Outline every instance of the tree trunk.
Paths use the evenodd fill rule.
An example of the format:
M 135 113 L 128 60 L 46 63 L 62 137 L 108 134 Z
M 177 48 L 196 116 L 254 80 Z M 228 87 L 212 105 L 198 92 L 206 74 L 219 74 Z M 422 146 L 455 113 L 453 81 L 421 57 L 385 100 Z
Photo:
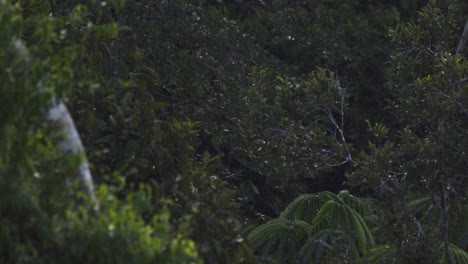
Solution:
M 449 226 L 448 217 L 448 206 L 447 201 L 448 199 L 445 185 L 442 190 L 441 201 L 440 210 L 441 208 L 440 224 L 443 237 L 444 245 L 445 252 L 447 260 L 447 263 L 450 264 L 454 263 L 452 254 L 451 253 L 450 248 L 450 244 L 448 234 L 448 224 Z M 445 179 L 444 183 L 447 180 Z
M 464 29 L 459 42 L 456 53 L 456 56 L 460 56 L 463 55 L 465 46 L 468 39 L 468 19 L 465 25 Z
M 65 137 L 58 144 L 59 151 L 65 156 L 81 156 L 81 162 L 76 172 L 77 179 L 80 184 L 80 189 L 89 196 L 95 209 L 99 208 L 98 200 L 95 198 L 93 183 L 88 161 L 87 162 L 85 151 L 71 116 L 67 108 L 64 104 L 53 97 L 49 103 L 45 118 L 54 125 L 56 125 Z M 29 54 L 27 48 L 21 40 L 15 40 L 13 43 L 18 53 L 20 53 L 27 62 L 29 59 Z M 40 85 L 37 89 L 38 94 L 42 92 Z
M 67 108 L 63 102 L 57 102 L 56 98 L 53 98 L 50 103 L 50 107 L 47 112 L 46 116 L 47 120 L 58 127 L 65 137 L 58 143 L 58 150 L 66 156 L 72 156 L 77 155 L 81 156 L 81 162 L 76 172 L 77 179 L 80 185 L 80 189 L 91 198 L 96 210 L 98 207 L 98 202 L 95 196 L 94 191 L 93 183 L 88 161 L 86 158 L 85 152 L 79 135 L 77 131 L 72 118 Z

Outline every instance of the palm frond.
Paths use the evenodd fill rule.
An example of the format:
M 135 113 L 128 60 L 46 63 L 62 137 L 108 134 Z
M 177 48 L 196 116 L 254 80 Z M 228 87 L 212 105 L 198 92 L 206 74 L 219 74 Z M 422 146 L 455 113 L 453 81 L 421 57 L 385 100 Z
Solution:
M 408 204 L 408 207 L 413 215 L 416 215 L 428 209 L 431 204 L 431 197 L 427 196 L 423 196 L 425 197 L 419 197 L 410 201 Z
M 456 246 L 468 252 L 468 205 L 464 205 L 458 208 L 453 208 L 450 216 L 449 223 L 449 239 L 454 242 Z
M 451 244 L 449 249 L 453 258 L 453 263 L 456 264 L 464 264 L 468 263 L 468 253 L 462 249 L 453 244 Z M 448 262 L 446 257 L 444 257 L 443 263 L 448 263 Z
M 367 248 L 375 246 L 373 236 L 366 223 L 360 214 L 346 204 L 339 204 L 332 200 L 330 200 L 324 205 L 313 220 L 312 225 L 316 230 L 329 229 L 341 231 L 348 237 L 349 247 L 354 247 L 358 248 L 360 253 L 364 256 L 367 252 Z
M 396 255 L 397 251 L 397 248 L 387 245 L 383 245 L 381 246 L 375 247 L 369 250 L 365 263 L 377 263 L 381 264 L 394 263 L 394 259 Z
M 428 223 L 434 223 L 438 221 L 440 214 L 439 206 L 438 205 L 433 203 L 432 198 L 428 196 L 424 196 L 422 197 L 418 197 L 413 199 L 408 203 L 408 207 L 412 215 L 419 219 L 423 222 Z
M 317 194 L 306 194 L 302 195 L 297 198 L 286 207 L 280 215 L 280 218 L 302 220 L 310 223 L 319 211 L 324 204 L 330 199 L 322 193 Z
M 298 253 L 303 257 L 306 263 L 310 263 L 313 258 L 316 263 L 326 254 L 340 248 L 340 253 L 358 260 L 363 256 L 367 255 L 368 249 L 375 246 L 373 236 L 362 216 L 368 211 L 365 203 L 358 198 L 353 196 L 347 191 L 342 191 L 337 195 L 327 191 L 317 194 L 308 194 L 302 195 L 296 199 L 281 213 L 280 217 L 256 228 L 248 235 L 248 240 L 253 249 L 261 255 L 271 254 L 280 260 L 288 258 L 295 259 Z
M 344 239 L 344 234 L 342 231 L 331 229 L 325 229 L 316 233 L 311 237 L 307 241 L 300 250 L 299 254 L 302 258 L 304 263 L 320 263 L 320 261 L 324 256 L 326 252 L 334 249 L 340 246 L 347 247 L 347 243 Z
M 466 250 L 468 247 L 468 232 L 464 232 L 456 241 L 456 245 L 462 249 Z
M 352 195 L 346 190 L 342 190 L 338 195 L 339 198 L 347 205 L 363 216 L 369 212 L 368 207 L 365 202 L 361 199 L 357 197 Z
M 269 255 L 273 256 L 281 261 L 287 259 L 294 259 L 299 251 L 300 246 L 303 242 L 312 232 L 312 226 L 306 222 L 299 220 L 294 220 L 279 218 L 269 221 L 251 231 L 248 236 L 248 241 L 253 250 L 264 256 Z

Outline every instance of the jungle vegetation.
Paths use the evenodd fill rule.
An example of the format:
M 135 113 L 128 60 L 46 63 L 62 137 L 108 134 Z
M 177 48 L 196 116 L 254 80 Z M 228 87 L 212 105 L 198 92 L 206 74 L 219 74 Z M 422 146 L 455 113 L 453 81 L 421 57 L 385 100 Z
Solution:
M 0 263 L 433 263 L 468 264 L 468 157 L 468 4 L 461 0 L 356 0 L 104 0 L 0 0 Z

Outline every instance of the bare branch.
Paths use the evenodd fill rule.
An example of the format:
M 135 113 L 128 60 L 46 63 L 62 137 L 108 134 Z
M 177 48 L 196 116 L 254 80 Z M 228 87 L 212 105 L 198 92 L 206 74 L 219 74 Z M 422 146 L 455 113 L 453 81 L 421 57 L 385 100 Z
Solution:
M 354 162 L 351 155 L 351 152 L 345 138 L 344 127 L 344 107 L 345 91 L 340 91 L 341 94 L 342 92 L 341 105 L 340 113 L 341 115 L 341 124 L 339 125 L 333 115 L 331 110 L 327 108 L 327 114 L 330 120 L 335 128 L 339 133 L 339 134 L 341 141 L 345 148 L 347 153 L 346 154 L 347 156 L 345 160 L 342 164 L 343 164 L 349 161 Z

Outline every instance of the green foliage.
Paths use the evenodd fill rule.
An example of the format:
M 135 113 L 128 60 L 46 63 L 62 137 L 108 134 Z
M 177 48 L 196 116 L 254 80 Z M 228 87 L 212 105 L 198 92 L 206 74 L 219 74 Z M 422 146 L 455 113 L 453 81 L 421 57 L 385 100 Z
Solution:
M 126 198 L 124 202 L 120 201 L 107 191 L 105 186 L 101 186 L 97 192 L 101 205 L 100 210 L 104 212 L 96 215 L 90 214 L 80 208 L 66 212 L 65 224 L 55 223 L 60 227 L 61 231 L 57 242 L 56 255 L 52 253 L 48 257 L 50 262 L 61 263 L 76 259 L 90 263 L 104 262 L 109 263 L 126 263 L 130 262 L 139 263 L 202 263 L 197 258 L 197 253 L 194 242 L 180 238 L 173 238 L 169 221 L 170 217 L 167 211 L 153 217 L 148 223 L 142 217 L 147 211 L 151 200 L 143 190 L 133 193 Z
M 188 115 L 185 111 L 195 111 L 188 108 L 186 103 L 170 96 L 183 88 L 189 88 L 177 94 L 195 100 L 199 98 L 197 90 L 204 88 L 197 78 L 205 79 L 201 74 L 189 75 L 184 71 L 182 75 L 173 70 L 184 65 L 195 67 L 182 57 L 182 61 L 175 60 L 183 53 L 173 54 L 174 36 L 165 29 L 170 24 L 179 27 L 186 25 L 173 16 L 171 12 L 186 12 L 184 5 L 172 4 L 167 11 L 162 3 L 153 2 L 143 5 L 129 1 L 124 12 L 117 14 L 115 18 L 124 22 L 130 17 L 124 31 L 120 28 L 119 39 L 104 48 L 105 52 L 99 60 L 95 61 L 98 78 L 102 87 L 98 90 L 76 90 L 71 92 L 68 98 L 79 129 L 83 134 L 83 139 L 88 149 L 89 159 L 95 162 L 95 177 L 98 182 L 107 183 L 123 197 L 132 192 L 142 183 L 151 186 L 153 195 L 153 210 L 150 214 L 158 214 L 161 207 L 165 205 L 165 200 L 170 200 L 171 223 L 174 227 L 183 229 L 182 236 L 195 240 L 198 251 L 208 263 L 226 262 L 232 260 L 249 259 L 248 252 L 242 244 L 240 234 L 241 226 L 234 213 L 238 206 L 234 201 L 235 193 L 217 173 L 218 159 L 207 154 L 194 159 L 198 129 L 202 123 L 189 120 L 199 115 Z M 92 40 L 108 40 L 107 30 L 114 27 L 106 27 L 93 28 Z M 159 15 L 169 18 L 161 25 L 155 18 L 160 19 Z M 125 177 L 117 179 L 113 176 L 115 171 Z M 156 23 L 152 26 L 144 26 L 140 23 Z M 176 66 L 165 63 L 173 59 Z M 147 33 L 153 41 L 147 43 Z
M 248 237 L 249 244 L 253 249 L 258 251 L 261 256 L 274 255 L 280 264 L 296 259 L 299 250 L 304 239 L 309 236 L 312 231 L 312 226 L 308 223 L 301 220 L 279 218 L 271 220 L 265 224 L 258 227 L 251 232 Z
M 345 191 L 341 191 L 338 195 L 328 192 L 302 195 L 291 203 L 283 212 L 279 218 L 271 220 L 253 230 L 248 236 L 249 244 L 262 255 L 268 255 L 272 256 L 281 263 L 288 261 L 292 263 L 296 260 L 304 263 L 339 260 L 350 259 L 358 261 L 364 256 L 368 256 L 368 250 L 374 246 L 374 238 L 363 217 L 367 212 L 364 202 Z
M 384 245 L 382 246 L 378 246 L 371 249 L 367 258 L 366 261 L 370 263 L 394 263 L 395 261 L 395 257 L 397 253 L 397 249 L 388 245 Z
M 144 87 L 135 102 L 155 101 L 167 105 L 157 114 L 159 118 L 175 117 L 180 120 L 188 116 L 192 120 L 200 121 L 199 135 L 202 139 L 209 138 L 209 142 L 194 143 L 202 152 L 205 145 L 211 145 L 211 154 L 222 156 L 222 165 L 216 172 L 235 188 L 241 185 L 249 198 L 242 197 L 244 209 L 253 203 L 253 210 L 272 215 L 280 211 L 283 197 L 290 199 L 316 185 L 329 181 L 323 174 L 330 173 L 349 161 L 350 150 L 343 140 L 345 136 L 340 134 L 347 105 L 346 89 L 338 82 L 337 77 L 344 78 L 348 81 L 359 72 L 358 68 L 376 56 L 371 54 L 357 64 L 347 58 L 352 56 L 358 59 L 375 39 L 360 44 L 359 32 L 371 30 L 365 18 L 352 15 L 354 6 L 342 1 L 335 5 L 306 3 L 285 8 L 286 2 L 282 1 L 260 8 L 254 12 L 246 11 L 240 16 L 231 12 L 240 6 L 228 4 L 217 4 L 210 1 L 175 1 L 160 3 L 149 1 L 139 2 L 129 1 L 125 11 L 118 15 L 119 19 L 131 27 L 132 31 L 121 35 L 122 42 L 115 44 L 112 56 L 113 66 L 118 76 L 127 76 L 135 83 Z M 319 66 L 332 66 L 343 62 L 344 66 L 337 72 L 323 69 Z M 392 20 L 392 13 L 381 10 L 384 14 L 379 24 Z M 283 58 L 276 56 L 277 45 L 287 55 Z M 334 26 L 326 19 L 339 20 L 338 26 Z M 262 199 L 259 195 L 268 195 L 271 199 Z M 290 35 L 296 40 L 287 40 Z M 329 53 L 322 55 L 324 48 Z M 321 63 L 323 56 L 327 63 Z M 348 29 L 354 32 L 347 35 Z M 245 186 L 253 189 L 251 193 Z M 351 20 L 344 19 L 349 15 Z
M 313 170 L 320 168 L 325 170 L 340 166 L 349 160 L 349 151 L 339 132 L 346 99 L 345 90 L 336 79 L 334 72 L 319 68 L 307 76 L 298 75 L 290 76 L 287 67 L 253 42 L 242 30 L 241 22 L 228 17 L 224 10 L 213 5 L 188 1 L 174 1 L 163 3 L 151 1 L 139 2 L 129 1 L 125 9 L 116 18 L 128 27 L 112 45 L 110 56 L 102 59 L 102 88 L 96 92 L 75 90 L 69 96 L 71 107 L 88 150 L 90 160 L 94 161 L 98 181 L 118 185 L 111 176 L 114 170 L 125 176 L 126 187 L 119 190 L 122 194 L 130 191 L 141 182 L 153 185 L 155 197 L 171 197 L 174 203 L 171 209 L 174 224 L 183 226 L 186 219 L 191 220 L 187 235 L 196 241 L 200 252 L 205 252 L 204 259 L 211 262 L 227 262 L 237 250 L 242 218 L 232 216 L 239 206 L 233 202 L 234 194 L 231 190 L 243 185 L 240 196 L 243 210 L 273 214 L 283 206 L 282 196 L 291 198 L 309 187 L 296 184 L 301 181 L 319 179 L 321 175 Z M 209 166 L 205 166 L 203 159 L 206 153 L 221 156 Z
M 282 213 L 279 218 L 271 220 L 251 231 L 248 237 L 249 245 L 265 260 L 281 263 L 330 263 L 347 261 L 373 263 L 392 263 L 404 259 L 408 260 L 410 256 L 401 256 L 413 251 L 417 245 L 421 251 L 427 242 L 422 230 L 416 230 L 419 241 L 411 241 L 409 236 L 406 237 L 406 248 L 398 252 L 398 247 L 387 244 L 375 244 L 379 243 L 388 243 L 387 231 L 382 229 L 382 221 L 386 221 L 387 216 L 376 215 L 376 204 L 371 200 L 362 200 L 354 196 L 350 195 L 348 191 L 343 191 L 336 195 L 329 192 L 302 195 L 292 202 Z M 410 209 L 409 217 L 421 227 L 438 225 L 440 212 L 438 207 L 433 206 L 429 197 L 417 197 L 408 201 L 406 207 Z M 457 217 L 466 215 L 466 211 L 459 214 L 450 215 L 452 223 L 450 233 L 458 235 L 449 237 L 456 242 L 462 232 L 466 232 L 465 222 Z M 449 249 L 453 257 L 453 263 L 464 263 L 466 254 L 460 242 L 459 245 L 451 244 Z M 447 263 L 442 254 L 434 255 L 440 262 Z M 411 231 L 410 227 L 405 227 L 405 222 L 399 232 Z M 435 241 L 440 246 L 442 241 Z
M 384 231 L 382 239 L 388 241 L 397 249 L 396 260 L 404 261 L 440 259 L 442 254 L 451 255 L 450 242 L 458 241 L 460 234 L 466 233 L 466 225 L 456 219 L 466 219 L 466 212 L 463 205 L 466 195 L 466 170 L 467 164 L 463 154 L 467 147 L 466 136 L 466 106 L 461 99 L 462 92 L 466 87 L 467 59 L 453 56 L 452 53 L 456 46 L 457 34 L 453 31 L 460 26 L 456 23 L 457 9 L 451 6 L 446 13 L 432 6 L 427 6 L 418 14 L 417 22 L 404 25 L 397 31 L 393 33 L 396 49 L 393 63 L 393 76 L 389 81 L 395 98 L 391 103 L 390 110 L 399 122 L 392 130 L 381 124 L 370 125 L 370 132 L 375 134 L 375 139 L 370 142 L 366 153 L 362 153 L 356 164 L 356 170 L 349 176 L 353 183 L 373 191 L 377 196 L 382 219 L 379 229 Z M 458 230 L 458 236 L 454 238 L 452 230 Z
M 0 224 L 0 262 L 5 263 L 74 263 L 78 261 L 106 263 L 175 263 L 200 263 L 193 241 L 174 236 L 167 211 L 163 211 L 148 218 L 144 204 L 151 204 L 151 196 L 142 190 L 128 195 L 126 199 L 119 200 L 104 186 L 97 191 L 101 202 L 101 211 L 88 211 L 83 195 L 74 191 L 74 183 L 70 179 L 78 164 L 75 158 L 68 159 L 61 157 L 54 143 L 56 139 L 63 137 L 44 121 L 50 98 L 57 95 L 61 97 L 73 88 L 81 88 L 95 81 L 91 79 L 84 79 L 82 74 L 87 75 L 76 63 L 85 59 L 83 42 L 94 29 L 79 28 L 81 18 L 78 13 L 83 7 L 78 7 L 67 17 L 51 17 L 42 15 L 45 9 L 38 9 L 29 14 L 28 8 L 23 9 L 8 2 L 0 1 L 0 67 L 5 70 L 0 73 L 0 102 L 2 106 L 0 117 Z M 76 19 L 77 25 L 67 23 L 71 18 Z M 76 32 L 71 37 L 67 32 Z M 184 232 L 177 229 L 178 234 Z
M 451 245 L 450 248 L 451 255 L 453 256 L 453 260 L 452 263 L 456 264 L 460 264 L 468 262 L 468 254 L 465 250 L 461 249 L 454 245 Z M 447 258 L 444 258 L 443 264 L 444 263 L 448 263 Z
M 379 122 L 385 105 L 384 99 L 389 95 L 389 91 L 383 85 L 386 71 L 385 62 L 389 60 L 389 55 L 391 51 L 390 39 L 387 33 L 387 29 L 396 25 L 401 17 L 393 5 L 387 5 L 388 1 L 346 1 L 275 1 L 271 4 L 255 8 L 254 14 L 244 20 L 246 31 L 254 37 L 256 42 L 274 56 L 278 58 L 293 70 L 306 74 L 318 66 L 330 68 L 348 88 L 349 100 L 351 107 L 347 112 L 347 136 L 360 145 L 366 143 L 360 136 L 363 132 L 363 119 L 368 118 Z
M 468 63 L 464 57 L 453 55 L 468 6 L 461 1 L 242 1 L 152 1 L 148 0 L 76 1 L 0 1 L 0 70 L 0 136 L 0 262 L 21 263 L 89 262 L 188 263 L 255 263 L 259 260 L 272 263 L 435 263 L 462 263 L 467 261 L 466 154 L 467 81 Z M 52 97 L 65 102 L 70 110 L 84 144 L 101 204 L 100 211 L 91 211 L 86 198 L 70 179 L 85 155 L 64 159 L 55 147 L 63 135 L 43 121 Z M 346 183 L 359 198 L 341 190 Z M 256 260 L 249 246 L 261 257 Z

